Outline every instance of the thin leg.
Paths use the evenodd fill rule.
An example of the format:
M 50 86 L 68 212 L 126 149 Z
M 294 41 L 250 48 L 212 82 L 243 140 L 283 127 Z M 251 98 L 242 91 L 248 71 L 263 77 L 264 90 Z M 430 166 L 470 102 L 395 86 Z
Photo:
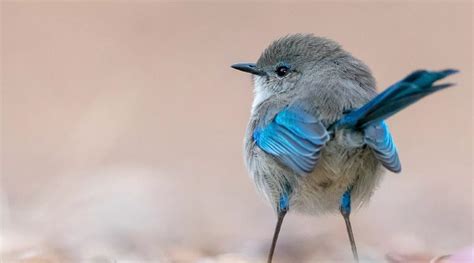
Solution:
M 353 255 L 355 261 L 358 262 L 359 262 L 358 254 L 354 238 L 350 221 L 349 216 L 348 214 L 347 216 L 343 214 L 344 219 L 345 221 L 348 234 L 350 242 Z
M 341 202 L 340 211 L 345 221 L 346 226 L 353 255 L 355 262 L 359 262 L 359 259 L 357 250 L 353 233 L 350 221 L 351 205 L 351 189 L 348 189 L 343 195 L 341 199 Z
M 272 242 L 268 257 L 267 263 L 271 263 L 278 238 L 282 223 L 285 216 L 287 212 L 286 208 L 285 210 L 279 211 L 278 214 L 278 218 L 276 226 L 274 233 Z

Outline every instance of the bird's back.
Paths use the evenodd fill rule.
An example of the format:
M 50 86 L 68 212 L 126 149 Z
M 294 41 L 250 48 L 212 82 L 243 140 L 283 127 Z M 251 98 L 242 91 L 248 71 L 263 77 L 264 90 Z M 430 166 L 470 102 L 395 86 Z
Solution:
M 248 126 L 245 141 L 245 158 L 248 169 L 258 188 L 272 204 L 276 204 L 282 190 L 282 182 L 290 182 L 293 192 L 290 204 L 293 210 L 313 214 L 337 210 L 340 204 L 340 197 L 349 187 L 353 186 L 353 203 L 356 205 L 368 200 L 381 176 L 380 166 L 370 149 L 363 145 L 361 133 L 342 131 L 338 131 L 332 139 L 323 147 L 321 158 L 312 173 L 303 176 L 297 174 L 272 156 L 266 153 L 255 144 L 253 137 L 253 133 L 258 126 L 264 126 L 271 122 L 277 113 L 287 106 L 296 105 L 319 119 L 327 127 L 343 116 L 344 112 L 360 107 L 376 95 L 375 82 L 369 70 L 363 63 L 348 54 L 337 59 L 328 61 L 331 65 L 325 65 L 325 70 L 318 72 L 319 75 L 311 78 L 305 78 L 309 82 L 298 84 L 306 86 L 303 92 L 296 94 L 277 95 L 277 98 L 271 96 L 253 106 L 250 122 Z

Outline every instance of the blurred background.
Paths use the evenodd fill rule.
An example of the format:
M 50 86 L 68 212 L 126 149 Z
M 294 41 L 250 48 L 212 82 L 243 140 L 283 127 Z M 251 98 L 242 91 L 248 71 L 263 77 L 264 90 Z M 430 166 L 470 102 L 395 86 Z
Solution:
M 1 166 L 0 205 L 1 215 L 0 256 L 6 262 L 260 262 L 266 257 L 276 216 L 256 192 L 243 164 L 242 144 L 253 94 L 250 77 L 229 68 L 232 63 L 256 61 L 261 51 L 273 40 L 290 33 L 304 32 L 332 38 L 371 67 L 381 90 L 416 69 L 458 68 L 462 73 L 448 78 L 458 86 L 425 99 L 389 120 L 404 168 L 401 175 L 388 174 L 368 205 L 353 213 L 352 222 L 362 258 L 373 262 L 427 262 L 434 257 L 454 252 L 473 243 L 472 102 L 472 26 L 473 2 L 363 3 L 342 2 L 334 3 L 179 3 L 141 2 L 49 2 L 1 1 L 1 12 Z M 275 257 L 275 262 L 343 262 L 352 260 L 343 220 L 338 214 L 315 217 L 292 214 L 285 220 Z

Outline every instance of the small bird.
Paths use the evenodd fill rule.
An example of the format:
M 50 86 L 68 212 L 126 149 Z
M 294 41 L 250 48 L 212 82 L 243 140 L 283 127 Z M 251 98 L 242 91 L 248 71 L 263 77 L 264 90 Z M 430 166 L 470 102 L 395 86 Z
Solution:
M 232 68 L 253 74 L 254 88 L 254 98 L 244 144 L 244 152 L 247 169 L 256 186 L 277 213 L 277 221 L 267 262 L 271 262 L 283 220 L 289 210 L 315 215 L 339 210 L 345 222 L 354 259 L 358 262 L 358 254 L 350 221 L 351 207 L 359 207 L 369 200 L 383 176 L 383 168 L 395 173 L 401 172 L 401 165 L 395 144 L 385 120 L 399 111 L 428 95 L 453 85 L 452 83 L 440 84 L 434 83 L 458 71 L 453 69 L 437 71 L 417 70 L 377 95 L 374 77 L 366 65 L 346 51 L 337 42 L 310 34 L 294 34 L 276 40 L 265 49 L 256 63 L 235 63 Z

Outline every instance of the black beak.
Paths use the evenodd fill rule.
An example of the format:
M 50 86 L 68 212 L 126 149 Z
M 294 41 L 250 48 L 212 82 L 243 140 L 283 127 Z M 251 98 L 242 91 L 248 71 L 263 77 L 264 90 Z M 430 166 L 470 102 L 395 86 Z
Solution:
M 260 76 L 264 76 L 266 75 L 265 71 L 262 70 L 257 67 L 256 64 L 252 63 L 239 63 L 231 66 L 232 68 L 249 73 Z

